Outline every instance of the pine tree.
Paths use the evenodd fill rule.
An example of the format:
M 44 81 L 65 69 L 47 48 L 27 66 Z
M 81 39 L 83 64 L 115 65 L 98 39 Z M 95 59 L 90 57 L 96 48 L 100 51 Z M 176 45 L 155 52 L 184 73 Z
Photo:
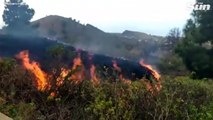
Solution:
M 8 29 L 10 30 L 14 30 L 19 29 L 24 27 L 22 26 L 27 26 L 30 22 L 30 21 L 34 15 L 35 11 L 33 9 L 29 8 L 29 7 L 25 2 L 24 4 L 23 0 L 9 0 L 5 1 L 5 7 L 3 15 L 2 14 L 3 20 L 7 26 Z
M 213 9 L 211 8 L 210 10 L 206 11 L 197 10 L 196 12 L 195 9 L 192 13 L 192 18 L 188 20 L 186 25 L 183 31 L 184 34 L 182 42 L 176 47 L 176 52 L 182 57 L 184 62 L 189 70 L 190 70 L 194 73 L 195 77 L 203 78 L 206 77 L 213 77 L 213 33 Z M 197 2 L 201 2 L 204 4 L 208 4 L 212 6 L 213 6 L 213 1 L 211 0 L 197 0 Z

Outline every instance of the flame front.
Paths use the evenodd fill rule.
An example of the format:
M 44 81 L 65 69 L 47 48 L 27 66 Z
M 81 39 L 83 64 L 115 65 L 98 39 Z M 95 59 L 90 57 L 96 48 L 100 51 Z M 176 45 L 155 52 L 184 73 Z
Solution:
M 160 78 L 161 77 L 159 73 L 155 70 L 151 67 L 153 66 L 144 63 L 144 60 L 141 60 L 140 63 L 141 65 L 150 71 L 151 71 L 151 72 L 154 77 L 154 78 L 157 82 L 154 86 L 158 92 L 159 90 L 160 92 L 161 87 L 162 89 Z M 146 82 L 147 89 L 148 88 L 152 88 L 151 85 Z
M 29 56 L 29 52 L 27 51 L 23 51 L 21 52 L 16 56 L 17 58 L 22 60 L 22 63 L 25 68 L 26 69 L 32 72 L 33 74 L 36 78 L 36 83 L 37 89 L 42 91 L 46 89 L 48 86 L 47 79 L 48 75 L 44 72 L 41 70 L 40 65 L 36 62 L 34 61 L 30 62 Z
M 69 74 L 69 70 L 65 69 L 66 68 L 61 68 L 61 72 L 58 78 L 57 79 L 57 83 L 56 84 L 57 86 L 61 86 L 63 84 L 64 80 L 67 76 Z
M 127 79 L 124 78 L 123 75 L 120 75 L 119 77 L 122 82 L 126 84 L 131 84 L 132 83 L 131 80 Z
M 51 76 L 50 76 L 43 71 L 42 70 L 40 67 L 39 63 L 38 63 L 34 61 L 30 61 L 29 54 L 29 52 L 27 51 L 22 51 L 17 55 L 16 56 L 17 58 L 22 60 L 22 63 L 25 69 L 30 70 L 28 71 L 32 72 L 35 77 L 36 81 L 35 81 L 37 89 L 42 91 L 47 90 L 51 87 L 51 86 L 48 81 L 48 78 L 49 80 Z M 61 86 L 66 78 L 66 76 L 68 80 L 73 81 L 77 84 L 81 82 L 85 79 L 85 68 L 81 59 L 80 54 L 73 60 L 73 65 L 71 70 L 63 68 L 61 68 L 61 72 L 58 78 L 57 77 L 57 82 L 56 84 L 58 87 Z M 147 81 L 145 81 L 145 86 L 146 84 L 147 89 L 152 90 L 154 86 L 158 92 L 161 88 L 160 74 L 157 71 L 153 69 L 151 65 L 145 64 L 143 60 L 141 62 L 140 60 L 140 65 L 144 67 L 149 71 L 150 71 L 152 75 L 153 75 L 156 82 L 157 83 L 152 84 L 151 82 Z M 90 73 L 91 79 L 94 85 L 96 85 L 100 84 L 100 80 L 97 76 L 96 74 L 96 70 L 95 65 L 92 64 L 90 68 Z M 131 81 L 123 77 L 122 72 L 122 70 L 118 65 L 116 61 L 112 61 L 114 69 L 119 72 L 119 76 L 120 80 L 124 82 L 124 83 L 131 84 Z M 70 71 L 71 73 L 69 77 L 69 75 Z
M 78 83 L 79 83 L 84 80 L 85 76 L 85 69 L 81 59 L 79 55 L 78 57 L 74 58 L 73 62 L 73 66 L 71 70 L 71 71 L 69 69 L 61 68 L 61 72 L 58 78 L 57 79 L 57 86 L 59 86 L 63 84 L 64 80 L 67 77 L 68 80 L 73 81 L 77 84 Z M 71 76 L 68 76 L 70 72 L 71 72 L 72 72 Z
M 98 78 L 96 74 L 96 69 L 94 65 L 92 65 L 90 69 L 90 73 L 91 79 L 93 84 L 96 85 L 100 84 L 100 80 Z
M 73 64 L 72 71 L 74 71 L 74 72 L 71 76 L 71 80 L 75 81 L 75 83 L 79 83 L 83 80 L 85 79 L 85 70 L 84 66 L 80 57 L 80 54 L 78 57 L 73 60 Z
M 117 62 L 113 60 L 112 62 L 113 64 L 114 69 L 118 71 L 119 72 L 121 72 L 121 68 L 117 65 Z

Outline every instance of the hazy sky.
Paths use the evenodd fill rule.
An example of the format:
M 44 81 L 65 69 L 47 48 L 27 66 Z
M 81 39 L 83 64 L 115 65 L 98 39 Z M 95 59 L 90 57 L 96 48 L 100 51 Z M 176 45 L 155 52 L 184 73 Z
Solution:
M 192 9 L 189 9 L 189 5 L 194 3 L 195 0 L 22 0 L 25 2 L 32 8 L 35 10 L 35 15 L 33 19 L 34 20 L 44 17 L 48 15 L 58 15 L 66 17 L 71 17 L 80 21 L 80 23 L 86 24 L 88 23 L 93 25 L 97 27 L 106 32 L 122 32 L 127 29 L 127 30 L 131 30 L 145 32 L 150 34 L 161 35 L 166 35 L 170 29 L 174 27 L 178 27 L 182 28 L 185 24 L 187 19 L 190 18 L 190 14 Z M 3 13 L 4 7 L 4 0 L 0 0 L 0 13 Z M 0 25 L 3 26 L 2 16 L 0 20 Z

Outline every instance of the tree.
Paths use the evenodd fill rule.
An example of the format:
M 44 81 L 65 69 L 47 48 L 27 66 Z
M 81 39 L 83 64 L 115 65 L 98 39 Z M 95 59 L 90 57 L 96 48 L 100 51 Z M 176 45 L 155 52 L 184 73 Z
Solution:
M 182 41 L 176 48 L 176 53 L 178 53 L 183 59 L 184 63 L 185 63 L 187 68 L 193 72 L 195 76 L 200 78 L 209 77 L 213 78 L 213 51 L 213 33 L 212 35 L 213 29 L 213 18 L 212 13 L 213 15 L 213 9 L 206 11 L 194 10 L 192 13 L 192 18 L 188 20 L 186 25 L 183 31 L 184 32 L 184 36 Z M 209 0 L 197 0 L 197 2 L 201 2 L 204 4 L 208 4 L 212 6 L 213 6 L 213 1 Z M 208 43 L 208 47 L 204 46 Z
M 166 43 L 167 43 L 165 47 L 169 50 L 173 50 L 174 46 L 178 43 L 181 37 L 181 33 L 179 29 L 180 28 L 172 28 L 169 32 L 167 36 L 166 37 Z
M 177 43 L 180 39 L 181 35 L 181 33 L 179 29 L 180 28 L 172 28 L 169 32 L 167 36 L 167 41 L 171 43 L 172 44 L 173 44 Z
M 27 26 L 30 22 L 30 21 L 34 15 L 35 11 L 33 9 L 29 8 L 29 7 L 25 2 L 24 4 L 23 0 L 7 0 L 7 2 L 5 2 L 5 7 L 3 15 L 2 14 L 3 20 L 7 26 L 6 28 L 9 28 L 11 30 L 16 30 L 18 28 L 19 30 L 25 26 Z

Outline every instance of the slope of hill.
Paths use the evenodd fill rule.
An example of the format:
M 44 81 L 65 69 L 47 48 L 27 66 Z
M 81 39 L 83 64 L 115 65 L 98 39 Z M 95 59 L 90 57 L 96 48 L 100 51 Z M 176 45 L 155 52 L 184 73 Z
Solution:
M 86 38 L 81 38 L 80 35 L 85 35 L 83 36 L 87 37 L 86 34 L 88 34 L 93 35 L 91 34 L 92 30 L 97 36 L 100 36 L 104 34 L 105 33 L 97 28 L 96 28 L 91 25 L 87 24 L 88 25 L 83 25 L 79 23 L 80 22 L 75 20 L 75 19 L 70 18 L 66 18 L 59 16 L 55 16 L 51 15 L 33 22 L 32 25 L 37 27 L 38 31 L 39 31 L 40 35 L 52 38 L 64 40 L 69 40 L 67 39 L 72 38 L 72 40 L 76 39 L 81 40 Z M 68 41 L 71 42 L 73 41 Z
M 151 35 L 141 32 L 133 31 L 125 30 L 121 35 L 125 37 L 133 39 L 133 38 L 139 40 L 140 41 L 144 41 L 142 40 L 147 41 L 159 41 L 163 40 L 161 41 L 165 40 L 165 38 L 160 36 Z
M 137 60 L 141 58 L 141 57 L 145 58 L 149 56 L 151 52 L 157 51 L 156 50 L 156 45 L 158 45 L 159 41 L 165 38 L 162 37 L 149 35 L 143 33 L 128 31 L 124 31 L 126 32 L 116 34 L 112 33 L 107 33 L 89 24 L 84 25 L 79 23 L 79 22 L 74 19 L 70 18 L 66 18 L 59 16 L 51 15 L 33 22 L 32 21 L 32 26 L 37 29 L 40 36 L 43 36 L 48 38 L 62 41 L 70 44 L 77 48 L 83 49 L 96 53 L 108 55 L 115 57 L 123 57 L 125 58 Z

